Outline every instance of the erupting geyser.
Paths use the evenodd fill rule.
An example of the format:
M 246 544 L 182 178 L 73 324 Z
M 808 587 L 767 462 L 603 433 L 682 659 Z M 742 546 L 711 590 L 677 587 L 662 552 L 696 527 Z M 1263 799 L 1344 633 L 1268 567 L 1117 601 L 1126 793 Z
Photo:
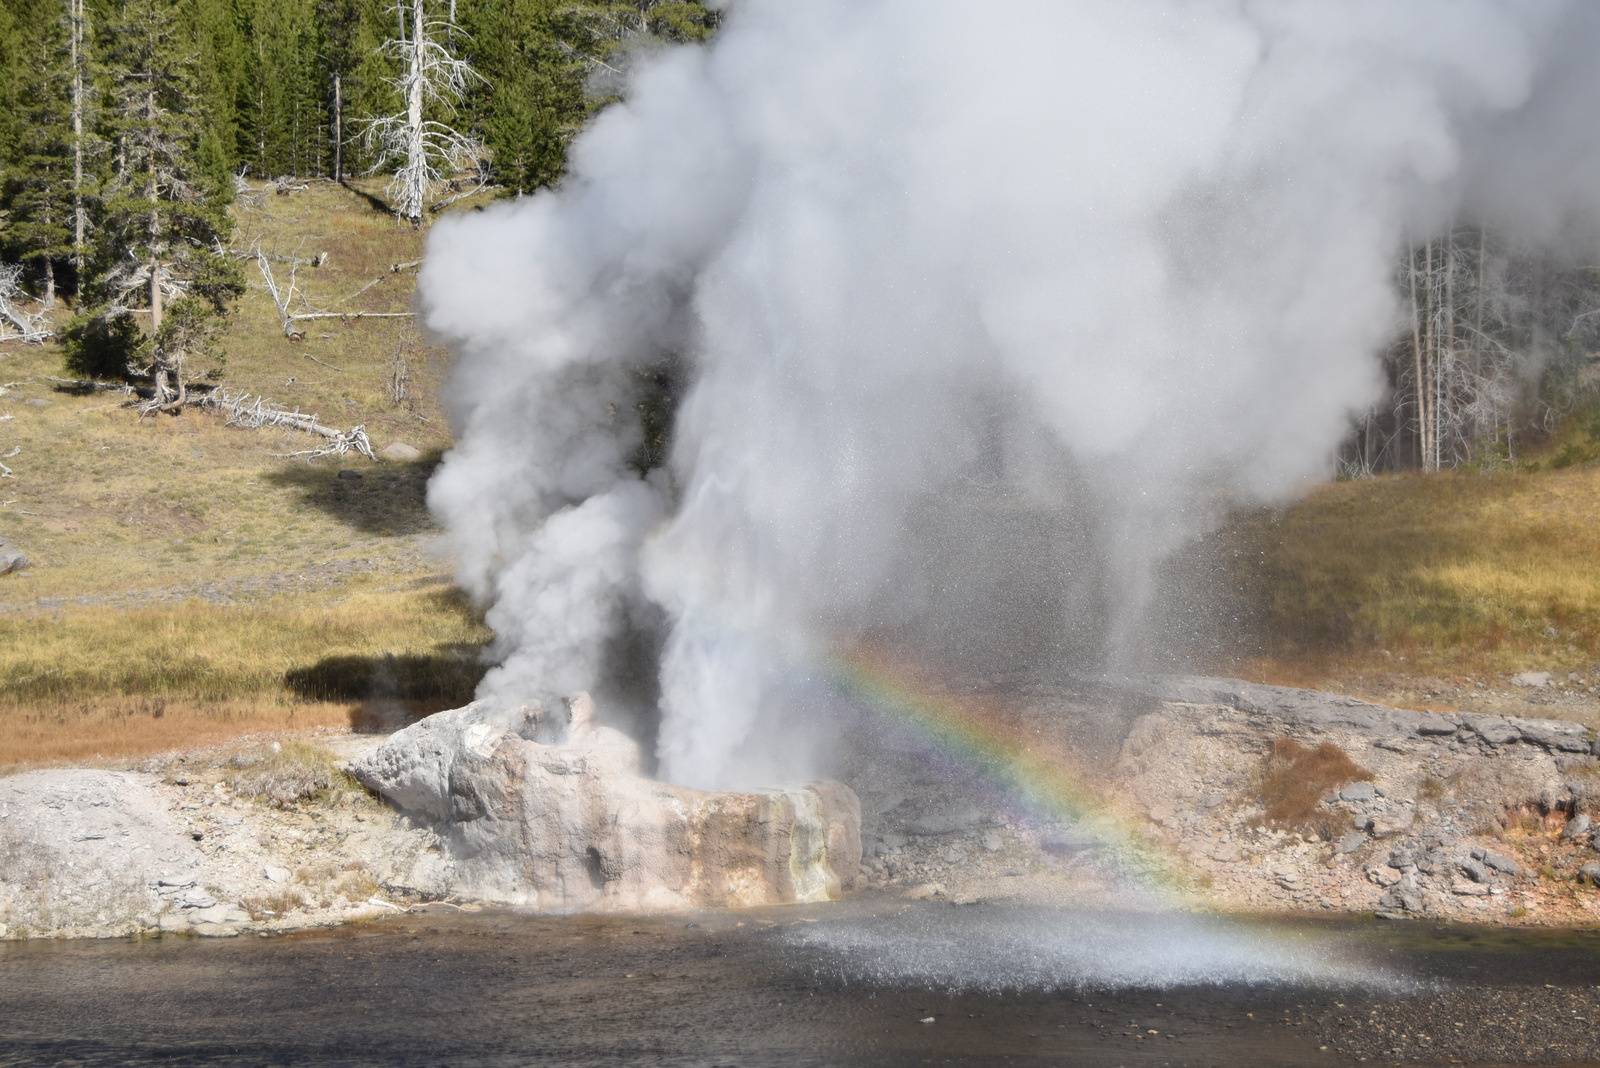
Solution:
M 1233 504 L 1281 498 L 1324 474 L 1351 415 L 1381 394 L 1376 352 L 1399 323 L 1391 269 L 1402 243 L 1461 214 L 1537 239 L 1570 232 L 1593 204 L 1594 131 L 1600 8 L 1566 0 L 1126 0 L 1017 0 L 980 6 L 954 0 L 740 0 L 712 44 L 659 54 L 575 143 L 561 188 L 438 224 L 421 278 L 427 324 L 460 355 L 450 394 L 458 442 L 431 486 L 430 502 L 452 533 L 466 587 L 489 604 L 498 661 L 479 697 L 500 707 L 589 689 L 653 750 L 661 779 L 701 788 L 800 779 L 817 771 L 818 661 L 865 638 L 925 647 L 976 663 L 1024 654 L 1101 665 L 1135 657 L 1154 564 Z

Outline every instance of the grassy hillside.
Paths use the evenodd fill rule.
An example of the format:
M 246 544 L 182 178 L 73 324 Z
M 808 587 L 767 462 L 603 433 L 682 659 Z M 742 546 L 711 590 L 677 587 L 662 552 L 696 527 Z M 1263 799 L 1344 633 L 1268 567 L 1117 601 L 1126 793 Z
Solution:
M 0 764 L 125 757 L 266 730 L 386 722 L 466 701 L 481 671 L 476 655 L 489 634 L 452 585 L 424 504 L 425 480 L 450 439 L 438 398 L 448 354 L 422 345 L 409 319 L 315 320 L 289 342 L 253 262 L 245 264 L 252 286 L 234 318 L 225 386 L 316 414 L 340 429 L 363 423 L 377 448 L 402 440 L 423 453 L 415 462 L 287 458 L 321 441 L 290 430 L 244 431 L 192 406 L 180 416 L 139 419 L 117 394 L 79 392 L 53 381 L 63 366 L 58 348 L 0 345 L 0 454 L 15 476 L 0 480 L 0 535 L 29 553 L 30 570 L 0 579 Z M 1324 485 L 1289 510 L 1241 517 L 1209 544 L 1236 597 L 1237 641 L 1208 669 L 1428 704 L 1450 685 L 1468 691 L 1512 672 L 1538 667 L 1600 681 L 1600 435 L 1571 434 L 1548 445 L 1540 468 L 1384 478 Z M 313 306 L 339 311 L 408 311 L 415 271 L 389 269 L 420 257 L 422 237 L 386 214 L 364 190 L 316 182 L 308 190 L 238 205 L 238 247 L 324 263 L 299 267 L 297 282 Z M 290 264 L 273 262 L 280 287 L 288 282 Z M 396 372 L 407 377 L 407 395 L 396 402 Z M 1540 714 L 1590 715 L 1581 708 L 1550 708 Z
M 226 387 L 311 413 L 341 430 L 363 423 L 376 448 L 401 440 L 424 454 L 418 462 L 373 464 L 356 456 L 311 461 L 279 455 L 314 448 L 322 439 L 285 429 L 243 430 L 192 406 L 177 417 L 138 418 L 116 394 L 77 392 L 49 379 L 63 374 L 59 348 L 9 345 L 0 349 L 0 445 L 15 476 L 0 480 L 0 534 L 30 555 L 30 570 L 0 579 L 0 763 L 119 754 L 285 725 L 345 724 L 385 708 L 438 706 L 469 695 L 484 630 L 449 582 L 447 564 L 429 553 L 434 531 L 423 502 L 426 478 L 450 439 L 438 398 L 448 354 L 422 345 L 409 319 L 316 320 L 306 324 L 304 341 L 287 341 L 254 262 L 244 264 L 251 283 L 227 340 Z M 337 311 L 409 311 L 416 272 L 389 269 L 421 256 L 421 236 L 396 222 L 360 191 L 318 182 L 308 190 L 237 206 L 238 244 L 300 259 L 327 253 L 321 267 L 300 266 L 297 281 L 313 305 Z M 398 369 L 407 377 L 406 396 L 397 404 L 392 386 Z M 288 281 L 289 263 L 273 263 L 280 287 Z M 340 469 L 359 471 L 361 479 L 338 478 Z
M 1247 580 L 1261 606 L 1268 653 L 1293 660 L 1325 656 L 1401 656 L 1428 668 L 1496 672 L 1540 667 L 1561 672 L 1585 670 L 1600 657 L 1600 468 L 1588 465 L 1552 471 L 1410 475 L 1324 485 L 1283 513 L 1252 516 L 1231 529 L 1255 572 Z

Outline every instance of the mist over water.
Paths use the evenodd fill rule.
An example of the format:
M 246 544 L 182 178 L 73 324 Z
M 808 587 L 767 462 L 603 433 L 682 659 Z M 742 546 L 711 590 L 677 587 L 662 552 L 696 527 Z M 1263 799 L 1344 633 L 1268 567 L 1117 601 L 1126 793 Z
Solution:
M 790 929 L 784 941 L 815 956 L 817 970 L 851 983 L 879 988 L 903 985 L 994 994 L 1026 990 L 1164 988 L 1231 983 L 1316 985 L 1331 988 L 1382 990 L 1396 995 L 1418 992 L 1427 984 L 1372 960 L 1336 932 L 1274 928 L 1203 916 L 1156 913 L 1117 913 L 1047 909 L 974 909 L 955 914 L 947 910 L 911 910 L 892 917 L 859 917 Z
M 1558 0 L 1259 0 L 1016 0 L 979 7 L 953 0 L 740 0 L 712 45 L 663 52 L 577 140 L 560 189 L 438 223 L 421 276 L 425 322 L 459 354 L 450 396 L 457 442 L 429 490 L 498 638 L 483 696 L 515 701 L 586 688 L 655 731 L 662 777 L 707 788 L 809 775 L 807 733 L 819 660 L 860 640 L 911 647 L 966 671 L 1050 661 L 1091 669 L 1138 666 L 1156 565 L 1239 503 L 1281 501 L 1326 475 L 1349 418 L 1382 395 L 1378 353 L 1401 324 L 1392 275 L 1398 250 L 1461 212 L 1535 238 L 1569 237 L 1594 211 L 1596 54 L 1600 17 L 1592 6 Z M 666 405 L 671 429 L 665 462 L 652 467 L 645 415 Z

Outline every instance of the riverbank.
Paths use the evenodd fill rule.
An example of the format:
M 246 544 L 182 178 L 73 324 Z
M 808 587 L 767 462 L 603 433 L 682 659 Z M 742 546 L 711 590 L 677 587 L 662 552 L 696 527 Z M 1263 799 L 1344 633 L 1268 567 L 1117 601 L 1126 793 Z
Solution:
M 936 693 L 932 682 L 906 678 L 905 688 L 945 702 L 991 733 L 988 750 L 953 748 L 952 735 L 869 712 L 836 727 L 854 740 L 837 771 L 862 801 L 860 886 L 892 898 L 1006 906 L 1147 907 L 1198 913 L 1356 915 L 1523 926 L 1600 924 L 1595 816 L 1600 813 L 1600 769 L 1592 733 L 1568 721 L 1396 709 L 1328 694 L 1214 679 L 1004 681 L 984 693 Z M 345 763 L 381 743 L 385 735 L 324 731 L 178 754 L 116 769 L 40 769 L 0 779 L 0 938 L 114 937 L 149 932 L 226 936 L 350 923 L 425 902 L 478 905 L 445 825 L 403 812 L 354 782 Z M 1287 778 L 1301 793 L 1273 794 L 1269 784 Z

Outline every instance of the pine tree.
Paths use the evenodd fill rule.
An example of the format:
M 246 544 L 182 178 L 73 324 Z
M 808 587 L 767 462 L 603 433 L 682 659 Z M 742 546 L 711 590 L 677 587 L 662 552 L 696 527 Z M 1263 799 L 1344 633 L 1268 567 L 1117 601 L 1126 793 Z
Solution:
M 44 307 L 53 308 L 56 292 L 56 265 L 73 253 L 74 184 L 72 171 L 71 72 L 68 60 L 68 26 L 58 0 L 36 0 L 18 5 L 16 49 L 20 60 L 11 101 L 18 124 L 13 132 L 9 162 L 4 179 L 4 199 L 8 215 L 7 243 L 16 259 L 35 263 L 43 283 Z
M 248 99 L 249 51 L 240 28 L 240 0 L 189 0 L 183 17 L 190 27 L 198 95 L 206 127 L 199 142 L 198 156 L 201 169 L 212 183 L 220 184 L 237 171 L 247 154 L 241 151 L 249 139 L 241 120 L 242 105 Z
M 573 30 L 571 10 L 558 0 L 480 0 L 463 11 L 467 56 L 485 80 L 472 92 L 468 105 L 490 155 L 493 181 L 510 193 L 524 193 L 555 182 L 564 168 L 566 146 L 588 112 L 583 90 L 583 71 L 567 41 Z
M 127 0 L 107 34 L 105 77 L 110 91 L 109 124 L 118 162 L 102 207 L 94 287 L 98 305 L 93 320 L 77 324 L 69 339 L 80 360 L 97 346 L 124 346 L 153 381 L 154 397 L 144 410 L 179 410 L 184 402 L 187 362 L 196 355 L 220 356 L 211 349 L 229 303 L 243 291 L 242 273 L 221 248 L 229 233 L 228 187 L 206 172 L 200 156 L 208 125 L 197 95 L 196 61 L 191 37 L 179 24 L 181 5 L 177 0 Z M 136 341 L 126 323 L 140 305 L 149 314 L 149 333 Z
M 252 171 L 263 176 L 320 174 L 326 150 L 326 89 L 323 77 L 321 37 L 314 0 L 241 0 L 239 5 L 245 13 L 250 57 L 248 85 L 242 149 Z

